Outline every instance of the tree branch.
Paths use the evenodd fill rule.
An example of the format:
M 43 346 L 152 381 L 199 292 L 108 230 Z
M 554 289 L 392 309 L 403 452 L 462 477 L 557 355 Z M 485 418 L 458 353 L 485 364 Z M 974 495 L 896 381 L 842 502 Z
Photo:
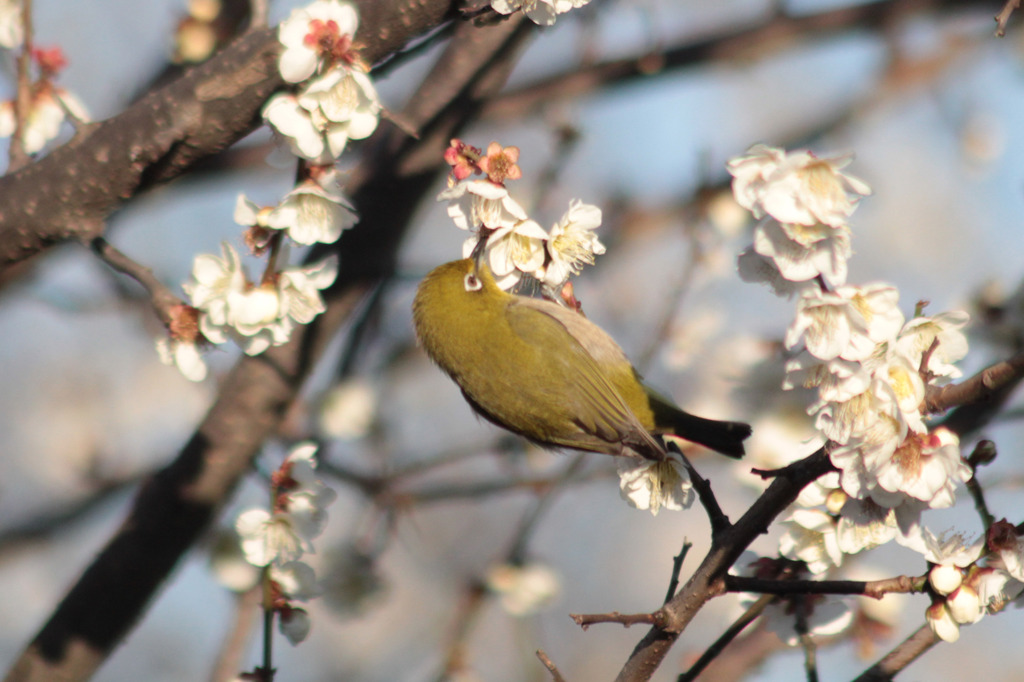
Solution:
M 264 29 L 251 31 L 173 83 L 152 92 L 115 117 L 82 127 L 75 139 L 36 162 L 0 179 L 0 278 L 8 267 L 69 239 L 88 241 L 103 234 L 108 216 L 129 199 L 154 186 L 175 179 L 199 161 L 224 150 L 260 125 L 260 109 L 271 94 L 286 85 L 277 71 L 278 42 L 275 31 Z M 453 0 L 396 0 L 389 2 L 360 0 L 361 29 L 358 38 L 364 60 L 373 64 L 456 13 Z
M 794 501 L 802 488 L 833 468 L 823 447 L 803 460 L 780 470 L 769 487 L 736 523 L 713 537 L 711 548 L 699 567 L 680 592 L 657 613 L 660 624 L 653 627 L 635 648 L 616 679 L 621 682 L 649 679 L 660 664 L 675 641 L 703 605 L 713 597 L 724 593 L 726 573 L 742 552 L 757 536 L 765 532 L 775 517 Z

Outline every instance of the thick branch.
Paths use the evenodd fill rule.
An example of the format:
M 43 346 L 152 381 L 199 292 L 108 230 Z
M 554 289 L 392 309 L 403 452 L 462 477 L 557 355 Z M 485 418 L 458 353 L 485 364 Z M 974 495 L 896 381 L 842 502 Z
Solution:
M 117 116 L 83 128 L 72 141 L 33 164 L 0 179 L 0 278 L 5 269 L 58 243 L 73 239 L 88 241 L 103 234 L 107 217 L 127 200 L 154 185 L 174 179 L 201 160 L 226 149 L 258 126 L 261 108 L 271 94 L 285 85 L 277 70 L 278 43 L 275 31 L 264 29 L 248 33 L 207 62 L 185 74 L 182 78 L 144 97 Z M 453 0 L 399 0 L 390 2 L 360 0 L 361 28 L 358 37 L 366 62 L 374 63 L 454 14 Z
M 955 407 L 942 424 L 962 437 L 982 427 L 992 419 L 1024 378 L 1024 353 L 1020 353 L 1007 360 L 992 365 L 959 383 L 936 388 L 929 388 L 925 400 L 925 408 L 932 413 L 944 411 Z

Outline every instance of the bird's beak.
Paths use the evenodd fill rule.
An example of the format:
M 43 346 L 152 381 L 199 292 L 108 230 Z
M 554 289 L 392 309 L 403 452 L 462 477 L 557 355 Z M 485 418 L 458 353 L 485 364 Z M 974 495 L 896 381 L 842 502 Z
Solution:
M 481 235 L 473 249 L 470 256 L 474 266 L 474 275 L 479 275 L 481 268 L 481 260 L 484 253 L 487 240 L 486 236 Z

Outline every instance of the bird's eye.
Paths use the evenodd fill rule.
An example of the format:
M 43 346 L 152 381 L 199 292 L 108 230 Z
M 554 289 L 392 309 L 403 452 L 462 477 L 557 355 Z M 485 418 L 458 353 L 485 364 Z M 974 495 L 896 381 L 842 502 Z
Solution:
M 476 275 L 472 273 L 468 273 L 465 277 L 464 282 L 465 289 L 467 292 L 480 290 L 482 287 L 482 283 Z

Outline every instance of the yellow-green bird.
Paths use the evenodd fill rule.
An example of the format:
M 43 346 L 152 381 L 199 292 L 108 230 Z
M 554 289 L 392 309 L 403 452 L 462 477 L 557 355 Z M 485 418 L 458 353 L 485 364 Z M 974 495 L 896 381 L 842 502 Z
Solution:
M 487 266 L 468 259 L 445 263 L 428 274 L 419 287 L 412 307 L 416 333 L 429 356 L 458 384 L 470 405 L 487 419 L 540 445 L 662 460 L 666 452 L 658 434 L 672 434 L 732 457 L 743 456 L 743 440 L 751 434 L 751 427 L 745 423 L 711 420 L 688 414 L 646 387 L 621 348 L 606 332 L 580 314 L 549 301 L 509 294 L 499 288 Z

